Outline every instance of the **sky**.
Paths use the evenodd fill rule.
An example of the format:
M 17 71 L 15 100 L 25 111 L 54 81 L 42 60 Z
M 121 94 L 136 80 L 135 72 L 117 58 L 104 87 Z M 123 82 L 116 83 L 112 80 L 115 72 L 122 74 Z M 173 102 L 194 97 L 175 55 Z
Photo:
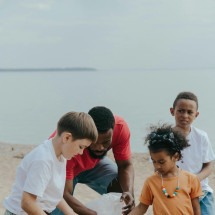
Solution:
M 215 69 L 215 1 L 201 0 L 89 0 L 0 0 L 0 68 L 18 68 L 29 67 L 33 68 L 56 67 L 91 67 L 99 69 L 171 69 Z

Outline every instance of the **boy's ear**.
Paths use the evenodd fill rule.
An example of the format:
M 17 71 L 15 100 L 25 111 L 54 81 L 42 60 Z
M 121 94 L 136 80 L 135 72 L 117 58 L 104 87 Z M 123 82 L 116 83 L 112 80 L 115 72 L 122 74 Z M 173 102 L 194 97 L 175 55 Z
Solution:
M 72 138 L 72 134 L 68 132 L 63 132 L 62 136 L 63 134 L 63 138 L 64 142 L 69 140 L 69 138 Z
M 174 116 L 174 108 L 171 107 L 170 110 L 171 115 Z
M 195 117 L 197 118 L 199 114 L 198 110 L 196 113 L 196 116 Z

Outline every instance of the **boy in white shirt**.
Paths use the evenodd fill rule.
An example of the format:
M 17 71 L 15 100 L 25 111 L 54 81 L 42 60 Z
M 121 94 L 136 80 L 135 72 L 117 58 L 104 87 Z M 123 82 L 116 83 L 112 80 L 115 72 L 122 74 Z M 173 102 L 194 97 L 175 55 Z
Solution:
M 35 215 L 43 215 L 50 214 L 57 207 L 61 209 L 67 215 L 73 215 L 74 213 L 63 198 L 63 193 L 65 184 L 66 172 L 66 161 L 78 154 L 82 154 L 84 149 L 89 146 L 92 142 L 96 142 L 98 134 L 93 120 L 90 115 L 82 112 L 69 112 L 61 117 L 61 118 L 58 122 L 56 135 L 51 139 L 46 141 L 38 146 L 25 156 L 17 169 L 15 182 L 10 195 L 4 200 L 4 206 L 6 210 L 4 215 L 24 215 L 28 214 Z
M 197 175 L 201 183 L 202 189 L 204 195 L 200 199 L 200 203 L 201 211 L 202 215 L 214 215 L 214 203 L 213 192 L 212 188 L 208 184 L 208 176 L 212 173 L 213 161 L 215 160 L 215 156 L 209 139 L 207 133 L 203 131 L 192 126 L 192 123 L 196 118 L 199 114 L 198 109 L 198 100 L 196 96 L 191 92 L 182 92 L 177 95 L 172 107 L 170 108 L 170 112 L 175 118 L 175 125 L 174 129 L 180 131 L 186 136 L 189 141 L 190 146 L 182 151 L 183 159 L 177 163 L 179 167 Z

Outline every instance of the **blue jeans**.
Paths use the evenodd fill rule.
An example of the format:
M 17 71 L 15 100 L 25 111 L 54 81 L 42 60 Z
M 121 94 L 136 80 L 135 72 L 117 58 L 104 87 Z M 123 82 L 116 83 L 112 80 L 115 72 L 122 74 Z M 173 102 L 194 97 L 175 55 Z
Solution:
M 74 178 L 73 183 L 73 192 L 77 183 L 85 184 L 100 194 L 104 194 L 107 193 L 107 189 L 109 185 L 118 175 L 118 171 L 116 163 L 114 162 L 106 156 L 104 158 L 100 160 L 98 164 L 92 169 L 82 172 L 79 175 Z M 63 213 L 57 208 L 50 214 L 55 215 L 63 215 Z
M 214 201 L 213 194 L 213 193 L 205 191 L 204 192 L 204 196 L 201 198 L 200 199 L 201 214 L 204 215 L 215 215 Z

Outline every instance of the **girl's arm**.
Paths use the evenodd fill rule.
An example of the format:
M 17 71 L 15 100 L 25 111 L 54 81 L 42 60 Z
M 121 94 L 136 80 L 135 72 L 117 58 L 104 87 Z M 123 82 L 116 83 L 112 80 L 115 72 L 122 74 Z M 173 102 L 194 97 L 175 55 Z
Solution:
M 199 198 L 197 197 L 191 200 L 194 213 L 194 215 L 201 215 L 201 211 L 199 202 Z
M 64 214 L 65 215 L 75 215 L 74 211 L 72 209 L 66 202 L 64 199 L 62 199 L 57 206 L 57 208 L 59 208 Z
M 36 202 L 36 200 L 37 196 L 24 191 L 22 196 L 21 205 L 22 209 L 29 215 L 46 215 L 46 213 L 39 207 L 38 206 Z
M 140 202 L 128 215 L 141 215 L 145 214 L 149 206 L 144 204 Z

